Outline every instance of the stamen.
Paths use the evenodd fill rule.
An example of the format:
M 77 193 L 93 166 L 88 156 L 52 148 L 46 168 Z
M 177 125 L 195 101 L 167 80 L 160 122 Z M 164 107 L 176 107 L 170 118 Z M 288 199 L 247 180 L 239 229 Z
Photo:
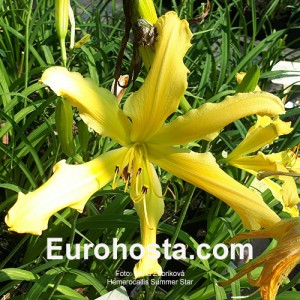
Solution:
M 128 169 L 130 170 L 131 165 L 130 167 L 129 165 L 132 161 L 133 157 L 132 156 L 132 152 L 133 152 L 131 148 L 127 151 L 127 152 L 122 161 L 121 165 L 120 170 L 122 170 L 123 175 L 124 174 L 124 170 L 126 170 L 125 173 L 126 174 Z
M 300 144 L 297 145 L 291 149 L 287 149 L 292 152 L 292 156 L 289 163 L 287 163 L 286 168 L 293 168 L 293 167 L 296 163 L 299 156 L 299 152 Z
M 144 212 L 146 223 L 149 229 L 152 229 L 150 230 L 154 229 L 154 228 L 150 226 L 148 216 L 147 209 L 146 198 L 144 195 L 143 200 L 143 204 Z
M 138 188 L 140 185 L 140 175 L 142 171 L 142 168 L 140 167 L 137 172 L 136 174 L 135 181 L 136 179 L 135 184 L 135 193 L 138 194 Z
M 135 203 L 136 203 L 140 202 L 144 195 L 142 193 L 140 194 L 135 197 L 132 195 L 130 195 L 131 200 Z
M 115 189 L 117 185 L 119 180 L 118 180 L 119 178 L 119 174 L 118 176 L 119 172 L 120 169 L 118 165 L 115 167 L 115 172 L 113 181 L 112 185 L 112 189 Z
M 144 199 L 144 195 L 147 194 L 149 188 L 148 187 L 144 185 L 142 188 L 141 193 L 136 193 L 137 196 L 135 196 L 131 193 L 130 192 L 130 196 L 132 200 L 134 203 L 138 203 L 143 197 Z
M 294 146 L 292 150 L 296 156 L 297 157 L 299 157 L 299 154 L 300 144 L 296 145 L 295 148 Z
M 124 192 L 127 192 L 128 186 L 129 185 L 130 185 L 131 174 L 128 172 L 125 177 L 126 180 L 125 185 Z

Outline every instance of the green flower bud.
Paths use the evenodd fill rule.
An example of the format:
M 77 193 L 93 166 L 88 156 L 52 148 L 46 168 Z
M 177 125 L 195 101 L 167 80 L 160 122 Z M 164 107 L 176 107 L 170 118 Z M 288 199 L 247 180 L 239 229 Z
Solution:
M 71 104 L 66 100 L 62 98 L 58 98 L 57 101 L 55 117 L 56 121 L 56 126 L 60 143 L 63 151 L 66 155 L 70 156 L 74 156 L 75 154 L 75 147 L 73 135 L 73 113 Z

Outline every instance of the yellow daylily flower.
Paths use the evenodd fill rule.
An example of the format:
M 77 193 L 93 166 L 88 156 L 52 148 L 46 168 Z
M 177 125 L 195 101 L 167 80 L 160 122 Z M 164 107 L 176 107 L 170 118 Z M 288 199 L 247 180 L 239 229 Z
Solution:
M 25 195 L 20 192 L 17 201 L 8 213 L 5 220 L 11 230 L 20 233 L 28 233 L 41 235 L 43 230 L 47 229 L 49 218 L 58 211 L 66 207 L 70 207 L 82 212 L 86 203 L 93 194 L 112 180 L 114 176 L 114 164 L 121 161 L 126 152 L 125 148 L 120 148 L 109 152 L 87 163 L 79 165 L 70 165 L 65 163 L 65 159 L 59 162 L 54 166 L 54 175 L 43 185 L 38 189 Z
M 246 171 L 260 178 L 266 187 L 269 188 L 275 198 L 283 204 L 283 210 L 289 213 L 293 216 L 298 216 L 299 214 L 296 204 L 300 202 L 297 190 L 297 186 L 293 178 L 289 176 L 289 172 L 297 172 L 297 165 L 299 160 L 294 152 L 289 149 L 278 153 L 266 154 L 259 152 L 255 155 L 245 156 L 248 154 L 255 152 L 268 144 L 272 144 L 275 139 L 282 135 L 290 133 L 292 130 L 289 123 L 283 121 L 278 118 L 272 119 L 269 116 L 259 117 L 256 124 L 250 128 L 246 136 L 242 142 L 227 156 L 226 161 L 229 164 Z M 263 174 L 273 176 L 283 182 L 281 185 L 273 181 L 272 179 L 265 176 Z M 252 185 L 256 187 L 258 183 Z
M 252 229 L 271 226 L 281 219 L 265 204 L 261 196 L 234 180 L 219 167 L 211 153 L 196 153 L 190 150 L 176 147 L 187 143 L 194 139 L 204 139 L 211 140 L 228 124 L 236 120 L 253 114 L 266 115 L 276 115 L 284 113 L 284 107 L 278 98 L 269 93 L 257 92 L 236 95 L 228 97 L 220 103 L 208 103 L 181 116 L 169 123 L 165 123 L 166 119 L 175 112 L 187 87 L 187 69 L 183 62 L 183 58 L 189 47 L 192 35 L 187 22 L 179 19 L 175 12 L 169 12 L 158 19 L 155 25 L 158 35 L 155 45 L 155 56 L 150 70 L 141 88 L 126 100 L 123 110 L 119 108 L 116 97 L 109 91 L 99 87 L 89 79 L 83 78 L 79 73 L 71 72 L 62 67 L 51 67 L 44 72 L 40 81 L 49 86 L 58 95 L 65 97 L 72 105 L 77 107 L 81 118 L 98 133 L 112 138 L 120 144 L 121 148 L 109 152 L 85 164 L 70 167 L 60 162 L 51 179 L 37 190 L 26 195 L 20 194 L 16 203 L 7 214 L 6 221 L 11 230 L 36 234 L 47 228 L 47 222 L 50 216 L 64 207 L 72 207 L 80 211 L 90 196 L 112 180 L 114 189 L 117 185 L 117 181 L 122 177 L 125 182 L 125 191 L 129 188 L 129 192 L 141 222 L 142 245 L 145 247 L 156 242 L 156 231 L 159 220 L 163 213 L 164 206 L 160 183 L 153 164 L 158 166 L 218 197 L 236 210 L 246 227 Z M 136 278 L 151 274 L 161 274 L 162 270 L 151 250 L 146 250 L 145 255 L 135 266 L 134 273 Z
M 239 234 L 227 243 L 236 243 L 244 239 L 263 238 L 272 238 L 277 240 L 277 244 L 275 248 L 250 263 L 242 270 L 232 278 L 225 282 L 218 283 L 218 285 L 223 286 L 227 285 L 247 274 L 247 277 L 250 284 L 259 288 L 261 294 L 262 300 L 275 300 L 279 287 L 281 284 L 287 277 L 292 270 L 300 261 L 300 249 L 299 245 L 300 241 L 300 218 L 284 219 L 271 227 L 263 230 Z M 263 269 L 260 275 L 257 279 L 253 279 L 250 272 L 263 264 Z

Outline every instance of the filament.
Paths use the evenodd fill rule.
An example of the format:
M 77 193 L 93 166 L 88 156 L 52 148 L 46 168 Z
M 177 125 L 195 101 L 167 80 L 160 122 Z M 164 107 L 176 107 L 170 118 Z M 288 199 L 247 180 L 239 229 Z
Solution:
M 147 227 L 152 230 L 153 229 L 155 228 L 151 227 L 149 222 L 147 210 L 146 194 L 148 190 L 148 188 L 146 186 L 142 187 L 146 189 L 144 190 L 143 194 L 144 192 L 143 202 L 143 206 L 145 218 Z
M 267 177 L 271 176 L 275 176 L 279 175 L 295 177 L 300 177 L 300 174 L 292 172 L 285 172 L 281 171 L 271 172 L 265 171 L 267 172 L 259 172 L 257 175 L 257 179 L 260 180 L 261 180 Z
M 125 189 L 124 187 L 124 192 L 127 192 L 128 187 L 131 177 L 131 176 L 130 172 L 127 172 L 126 176 L 125 180 L 126 178 Z

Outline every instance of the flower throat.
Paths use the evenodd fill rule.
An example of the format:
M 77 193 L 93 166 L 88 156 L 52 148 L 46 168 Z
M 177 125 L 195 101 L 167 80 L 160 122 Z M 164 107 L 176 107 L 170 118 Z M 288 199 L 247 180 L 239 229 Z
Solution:
M 147 151 L 146 147 L 143 143 L 137 142 L 130 146 L 120 166 L 118 164 L 115 169 L 115 174 L 112 186 L 114 190 L 118 184 L 120 178 L 122 178 L 125 184 L 124 191 L 126 192 L 130 186 L 130 195 L 133 201 L 136 202 L 140 201 L 143 195 L 147 194 L 150 184 L 151 186 L 151 180 L 148 174 L 148 168 Z

